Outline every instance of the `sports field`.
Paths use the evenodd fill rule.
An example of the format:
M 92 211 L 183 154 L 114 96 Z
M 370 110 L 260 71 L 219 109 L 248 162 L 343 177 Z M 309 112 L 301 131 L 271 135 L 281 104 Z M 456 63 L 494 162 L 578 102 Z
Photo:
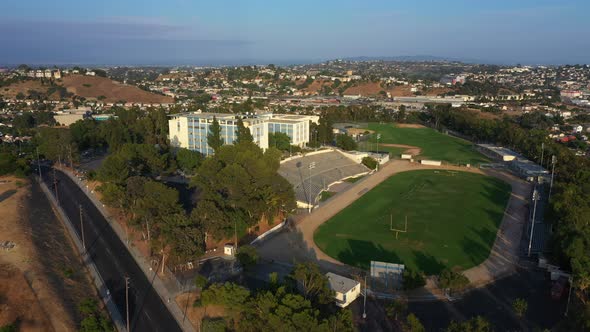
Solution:
M 330 256 L 350 265 L 367 268 L 372 260 L 406 264 L 410 268 L 422 270 L 427 274 L 436 274 L 446 267 L 458 267 L 465 269 L 478 265 L 488 257 L 510 195 L 511 186 L 495 178 L 471 173 L 439 170 L 421 170 L 399 173 L 389 178 L 319 227 L 314 235 L 314 239 L 319 248 Z M 391 228 L 405 230 L 405 216 L 407 216 L 407 233 L 398 232 L 398 240 Z
M 381 134 L 380 143 L 401 144 L 419 147 L 422 151 L 420 155 L 423 159 L 441 160 L 457 164 L 476 164 L 490 162 L 487 158 L 475 150 L 471 142 L 451 136 L 443 134 L 430 128 L 402 128 L 398 127 L 394 124 L 385 124 L 369 123 L 367 128 Z M 381 150 L 387 150 L 382 145 Z M 375 141 L 372 138 L 371 142 Z

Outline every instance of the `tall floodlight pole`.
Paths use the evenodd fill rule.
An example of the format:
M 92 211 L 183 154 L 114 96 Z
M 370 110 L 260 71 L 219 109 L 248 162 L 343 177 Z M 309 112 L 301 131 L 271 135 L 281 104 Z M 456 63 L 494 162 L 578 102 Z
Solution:
M 311 170 L 315 168 L 316 166 L 316 162 L 312 162 L 308 165 L 309 173 L 309 194 L 308 201 L 309 199 L 308 209 L 308 213 L 311 213 L 312 203 L 312 191 L 311 174 Z
M 554 178 L 555 165 L 557 161 L 557 159 L 555 155 L 553 155 L 551 161 L 552 165 L 552 169 L 550 185 L 549 196 L 548 198 L 550 199 L 551 197 L 552 189 Z
M 381 138 L 381 134 L 378 134 L 377 137 L 377 153 L 379 153 L 379 139 Z
M 534 202 L 533 214 L 532 217 L 530 233 L 530 237 L 528 247 L 528 257 L 532 256 L 531 255 L 532 240 L 533 238 L 534 228 L 536 213 L 537 202 L 539 198 L 539 195 L 536 189 L 535 189 L 533 193 L 533 197 L 532 198 Z

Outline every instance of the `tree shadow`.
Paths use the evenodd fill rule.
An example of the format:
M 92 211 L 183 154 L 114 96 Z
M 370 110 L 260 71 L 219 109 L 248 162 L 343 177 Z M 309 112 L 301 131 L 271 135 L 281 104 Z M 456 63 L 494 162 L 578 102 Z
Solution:
M 16 192 L 17 194 L 17 190 L 13 190 L 15 189 L 11 190 L 8 190 L 0 194 L 0 203 L 14 195 Z
M 414 255 L 414 260 L 417 268 L 423 272 L 427 275 L 435 275 L 439 273 L 447 267 L 447 266 L 431 255 L 424 254 L 424 253 L 412 250 L 412 254 Z

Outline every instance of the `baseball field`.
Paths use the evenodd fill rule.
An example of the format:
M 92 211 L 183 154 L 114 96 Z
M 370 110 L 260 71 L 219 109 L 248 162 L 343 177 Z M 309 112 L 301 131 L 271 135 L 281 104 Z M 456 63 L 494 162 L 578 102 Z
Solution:
M 398 144 L 418 147 L 421 151 L 420 155 L 421 159 L 428 159 L 445 161 L 450 163 L 459 164 L 475 164 L 490 162 L 487 158 L 474 149 L 473 143 L 465 140 L 448 135 L 443 134 L 433 129 L 425 127 L 420 128 L 412 127 L 404 127 L 394 124 L 388 124 L 368 123 L 368 129 L 375 132 L 370 142 L 376 142 L 376 134 L 381 134 L 379 150 L 399 153 L 400 148 L 395 148 L 391 149 L 387 144 Z M 364 143 L 374 147 L 371 143 Z

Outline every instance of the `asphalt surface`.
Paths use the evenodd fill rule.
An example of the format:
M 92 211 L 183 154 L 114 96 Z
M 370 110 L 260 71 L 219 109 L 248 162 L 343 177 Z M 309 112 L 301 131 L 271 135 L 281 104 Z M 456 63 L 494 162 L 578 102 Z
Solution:
M 66 175 L 56 169 L 57 188 L 60 205 L 72 222 L 77 233 L 80 234 L 80 204 L 82 208 L 82 216 L 84 227 L 84 235 L 88 257 L 94 262 L 124 320 L 126 316 L 125 303 L 125 276 L 130 277 L 129 306 L 131 331 L 181 331 L 180 327 L 152 286 L 153 279 L 148 279 L 104 217 L 80 188 Z M 44 168 L 43 179 L 52 192 L 54 192 L 53 174 L 49 168 Z

